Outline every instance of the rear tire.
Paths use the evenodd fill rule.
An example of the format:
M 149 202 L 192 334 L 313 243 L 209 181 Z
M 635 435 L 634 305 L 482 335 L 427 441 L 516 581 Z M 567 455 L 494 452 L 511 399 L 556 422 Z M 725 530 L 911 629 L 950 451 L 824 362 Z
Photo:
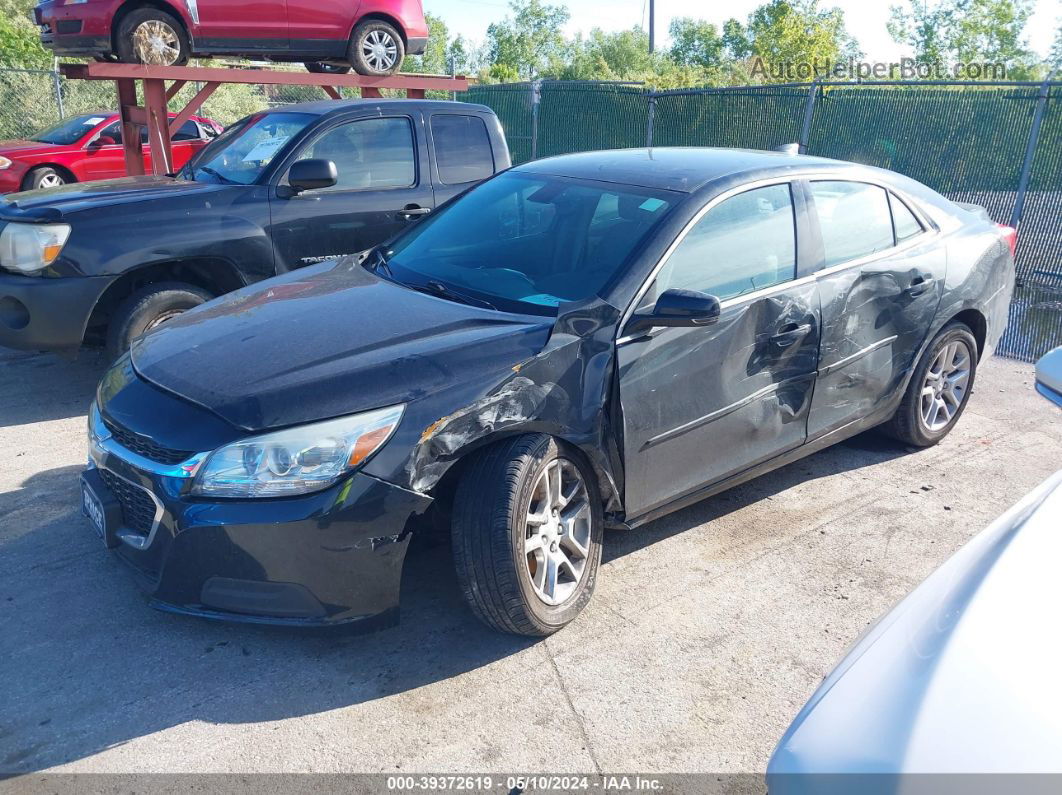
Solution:
M 61 186 L 76 181 L 72 179 L 66 174 L 59 171 L 51 167 L 39 167 L 31 170 L 26 176 L 23 181 L 22 190 L 35 190 Z
M 499 631 L 528 636 L 546 636 L 562 628 L 579 614 L 592 596 L 601 556 L 603 524 L 601 500 L 595 475 L 576 452 L 547 435 L 535 434 L 506 439 L 476 454 L 460 480 L 454 498 L 452 534 L 454 561 L 463 595 L 478 619 Z
M 954 428 L 962 414 L 973 390 L 978 362 L 978 346 L 972 331 L 964 323 L 954 322 L 945 326 L 926 349 L 916 368 L 900 405 L 894 416 L 881 427 L 884 432 L 898 440 L 915 447 L 928 447 L 936 444 Z
M 133 293 L 120 303 L 110 319 L 107 331 L 107 353 L 113 361 L 127 351 L 135 338 L 179 314 L 214 298 L 210 293 L 200 288 L 180 282 L 168 282 L 149 285 Z
M 190 53 L 189 39 L 181 22 L 169 13 L 153 8 L 147 7 L 133 10 L 121 19 L 116 32 L 115 42 L 118 60 L 125 63 L 137 63 L 160 66 L 183 65 L 187 63 Z
M 357 25 L 352 36 L 348 57 L 355 71 L 361 75 L 381 77 L 393 74 L 400 68 L 405 54 L 403 38 L 393 26 L 386 22 L 376 19 L 370 19 Z

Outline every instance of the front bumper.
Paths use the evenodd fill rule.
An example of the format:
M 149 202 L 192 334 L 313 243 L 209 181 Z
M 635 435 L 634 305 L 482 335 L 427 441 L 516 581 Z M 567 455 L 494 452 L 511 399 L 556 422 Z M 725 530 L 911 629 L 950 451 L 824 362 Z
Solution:
M 177 467 L 168 467 L 145 460 L 105 437 L 90 442 L 89 467 L 82 476 L 118 504 L 119 521 L 106 541 L 133 570 L 138 585 L 148 594 L 152 607 L 201 617 L 247 622 L 304 626 L 366 622 L 376 626 L 397 621 L 402 566 L 412 527 L 431 504 L 431 499 L 359 472 L 324 492 L 299 497 L 247 500 L 207 500 L 188 496 L 191 479 Z M 117 486 L 113 492 L 103 479 Z M 137 510 L 137 499 L 147 507 Z
M 24 350 L 71 350 L 81 346 L 91 313 L 100 297 L 114 277 L 61 277 L 57 278 L 30 276 L 0 271 L 0 346 Z
M 112 3 L 91 2 L 72 5 L 59 5 L 55 3 L 44 3 L 34 9 L 34 20 L 40 28 L 40 40 L 42 45 L 58 54 L 83 56 L 106 55 L 111 52 L 110 21 L 113 14 Z
M 5 169 L 0 169 L 0 194 L 12 193 L 21 191 L 23 180 L 30 167 L 26 164 L 18 160 L 13 159 L 11 166 Z

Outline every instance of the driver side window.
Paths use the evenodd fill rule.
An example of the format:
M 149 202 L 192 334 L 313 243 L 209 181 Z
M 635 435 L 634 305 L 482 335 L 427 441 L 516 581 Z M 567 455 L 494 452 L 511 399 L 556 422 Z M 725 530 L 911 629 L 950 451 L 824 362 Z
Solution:
M 707 212 L 689 231 L 658 274 L 649 302 L 655 301 L 655 296 L 668 289 L 693 290 L 713 295 L 724 300 L 795 279 L 796 267 L 795 218 L 789 184 L 778 184 L 750 190 L 728 198 Z
M 342 124 L 328 131 L 308 145 L 300 154 L 298 159 L 322 159 L 334 161 L 339 179 L 335 185 L 322 191 L 381 189 L 411 187 L 416 183 L 416 162 L 412 128 L 408 117 L 365 119 Z

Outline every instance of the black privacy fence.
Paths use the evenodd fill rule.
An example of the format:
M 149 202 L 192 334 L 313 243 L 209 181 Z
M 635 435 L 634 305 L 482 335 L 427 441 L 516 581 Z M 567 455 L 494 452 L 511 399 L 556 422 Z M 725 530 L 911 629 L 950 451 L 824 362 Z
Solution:
M 539 81 L 528 83 L 473 86 L 464 98 L 491 107 L 501 119 L 516 163 L 569 152 L 647 146 L 717 146 L 765 149 L 798 142 L 807 153 L 883 167 L 913 177 L 954 200 L 981 204 L 997 222 L 1019 225 L 1017 268 L 1019 286 L 1000 353 L 1029 361 L 1062 341 L 1062 80 L 1039 83 L 983 83 L 941 82 L 845 84 L 820 83 L 651 91 L 630 83 Z

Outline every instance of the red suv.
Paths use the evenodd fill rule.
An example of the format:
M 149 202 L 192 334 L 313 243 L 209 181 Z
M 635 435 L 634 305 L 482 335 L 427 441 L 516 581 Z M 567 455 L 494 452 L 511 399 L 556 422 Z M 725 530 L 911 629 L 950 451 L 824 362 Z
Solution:
M 41 28 L 41 42 L 58 54 L 157 65 L 183 65 L 189 58 L 222 55 L 302 62 L 312 71 L 341 73 L 353 68 L 362 75 L 383 76 L 397 72 L 405 54 L 422 54 L 429 36 L 421 0 L 205 0 L 152 0 L 151 5 L 141 0 L 45 0 L 35 7 L 35 20 Z
M 117 113 L 105 112 L 69 117 L 55 126 L 24 140 L 0 141 L 0 193 L 13 192 L 58 186 L 69 183 L 126 176 L 124 152 L 121 142 L 121 127 Z M 173 138 L 172 151 L 174 171 L 180 169 L 194 154 L 222 131 L 220 124 L 205 118 L 193 117 L 181 126 Z M 142 129 L 145 172 L 151 173 L 150 146 L 146 142 L 146 129 Z

